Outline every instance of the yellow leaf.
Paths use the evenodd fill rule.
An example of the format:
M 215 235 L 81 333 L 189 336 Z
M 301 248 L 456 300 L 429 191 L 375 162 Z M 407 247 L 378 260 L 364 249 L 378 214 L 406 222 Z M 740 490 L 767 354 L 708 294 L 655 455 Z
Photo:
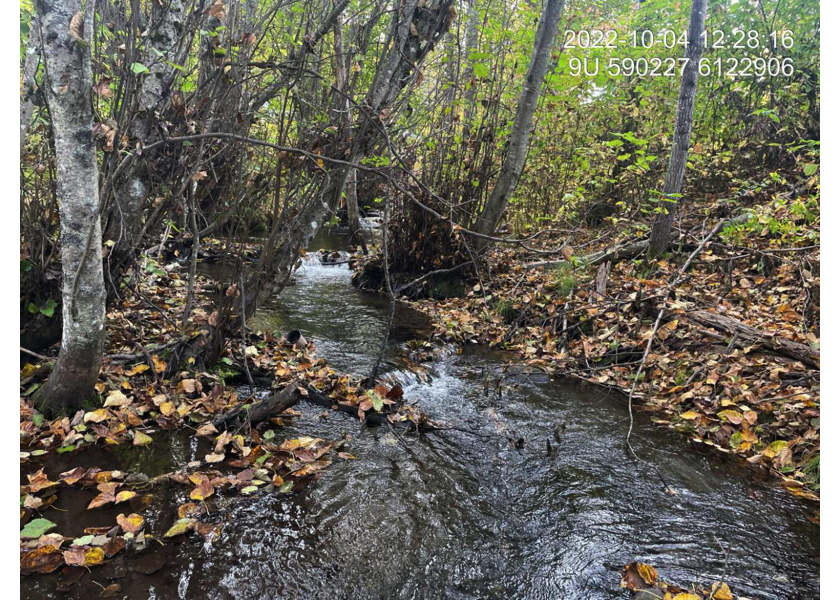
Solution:
M 150 369 L 149 364 L 138 364 L 125 374 L 130 377 L 135 375 L 140 374 Z
M 655 568 L 651 565 L 643 563 L 638 563 L 638 571 L 641 576 L 648 584 L 652 585 L 656 582 L 658 578 L 658 574 Z
M 712 587 L 712 596 L 713 600 L 733 600 L 733 595 L 730 590 L 729 586 L 723 582 L 717 582 Z
M 136 492 L 125 490 L 127 491 L 122 491 L 117 494 L 116 497 L 115 503 L 120 503 L 129 500 L 137 495 Z
M 143 516 L 133 513 L 127 516 L 127 517 L 122 513 L 117 516 L 117 522 L 125 533 L 138 533 L 142 528 L 144 524 Z
M 202 474 L 196 475 L 195 474 L 189 478 L 198 486 L 192 490 L 189 497 L 194 500 L 204 500 L 214 493 L 214 489 L 207 476 Z
M 149 444 L 153 441 L 151 437 L 144 433 L 140 431 L 135 431 L 133 444 L 136 446 L 145 446 Z
M 165 538 L 169 538 L 184 534 L 193 528 L 195 524 L 195 519 L 179 519 L 164 535 Z
M 686 420 L 693 420 L 698 418 L 701 416 L 700 414 L 690 410 L 684 412 L 679 415 L 682 418 Z
M 87 549 L 85 553 L 85 559 L 84 564 L 89 567 L 98 565 L 103 563 L 105 557 L 104 552 L 102 548 L 95 547 Z
M 763 452 L 764 455 L 770 458 L 775 457 L 779 452 L 788 447 L 787 441 L 781 440 L 777 440 L 770 444 Z
M 152 361 L 155 367 L 155 373 L 161 373 L 165 371 L 167 366 L 166 362 L 160 360 L 157 355 L 152 355 Z
M 721 411 L 717 413 L 719 418 L 726 420 L 735 425 L 739 425 L 742 423 L 743 419 L 742 415 L 738 412 L 732 409 L 728 410 Z
M 85 414 L 83 420 L 85 424 L 90 422 L 97 423 L 104 421 L 108 416 L 108 411 L 103 408 Z

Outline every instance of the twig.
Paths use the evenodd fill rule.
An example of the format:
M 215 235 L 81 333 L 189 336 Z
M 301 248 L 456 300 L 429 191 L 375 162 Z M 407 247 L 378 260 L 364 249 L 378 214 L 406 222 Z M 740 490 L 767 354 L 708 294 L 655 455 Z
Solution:
M 135 343 L 135 345 L 142 353 L 145 357 L 153 375 L 153 379 L 154 383 L 158 382 L 157 374 L 154 363 L 150 355 L 147 350 L 138 343 Z
M 661 323 L 665 312 L 664 304 L 659 311 L 644 353 L 638 368 L 628 396 L 629 425 L 626 437 L 626 443 L 630 452 L 635 459 L 650 466 L 657 474 L 665 487 L 666 492 L 674 494 L 675 493 L 667 484 L 661 472 L 651 463 L 640 458 L 633 447 L 631 441 L 634 419 L 632 408 L 632 401 L 637 385 Z M 666 288 L 665 300 L 673 287 L 681 280 L 695 258 L 709 241 L 731 219 L 722 219 L 706 236 L 674 276 Z
M 20 347 L 20 352 L 27 354 L 36 358 L 40 360 L 46 361 L 55 360 L 51 358 L 34 352 L 25 348 Z
M 243 362 L 247 378 L 249 385 L 250 393 L 254 395 L 254 384 L 248 363 L 246 335 L 247 330 L 246 323 L 246 306 L 244 280 L 242 272 L 243 268 L 240 268 L 239 284 L 239 288 L 241 303 L 240 311 L 241 331 L 241 339 L 243 358 Z

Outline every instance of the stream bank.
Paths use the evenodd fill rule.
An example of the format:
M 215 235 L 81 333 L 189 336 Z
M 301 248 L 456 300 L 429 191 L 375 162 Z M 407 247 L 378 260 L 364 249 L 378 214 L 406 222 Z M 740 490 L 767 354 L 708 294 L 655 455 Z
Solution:
M 726 456 L 693 450 L 683 437 L 642 419 L 634 439 L 638 453 L 655 464 L 678 495 L 665 494 L 657 477 L 625 453 L 626 406 L 622 398 L 568 381 L 549 381 L 505 375 L 509 355 L 475 347 L 424 365 L 424 381 L 400 371 L 408 341 L 429 335 L 429 322 L 405 305 L 398 310 L 398 332 L 389 350 L 387 370 L 403 384 L 405 398 L 437 420 L 469 431 L 449 430 L 419 437 L 397 435 L 389 429 L 364 427 L 348 416 L 304 403 L 283 427 L 271 425 L 278 438 L 297 439 L 306 436 L 345 441 L 343 450 L 356 458 L 337 459 L 311 484 L 293 494 L 264 493 L 228 501 L 221 507 L 222 536 L 214 543 L 193 535 L 154 545 L 138 557 L 118 557 L 108 571 L 94 569 L 63 595 L 55 591 L 59 574 L 22 579 L 22 598 L 89 598 L 116 581 L 124 598 L 594 598 L 616 598 L 623 565 L 633 559 L 655 564 L 664 578 L 686 584 L 726 579 L 736 594 L 756 599 L 819 597 L 819 527 L 810 521 L 815 507 L 746 472 Z M 365 375 L 379 348 L 388 307 L 380 298 L 354 290 L 347 265 L 327 266 L 314 261 L 296 273 L 296 283 L 256 317 L 286 330 L 300 329 L 330 366 L 352 374 Z M 146 448 L 128 446 L 98 447 L 59 456 L 52 468 L 57 471 L 84 463 L 155 475 L 187 464 L 208 452 L 208 441 L 174 432 Z M 81 491 L 66 499 L 61 491 L 66 535 L 81 535 L 83 527 L 110 524 L 123 508 L 83 509 L 95 492 Z M 154 493 L 154 504 L 144 513 L 154 532 L 164 531 L 174 523 L 173 508 L 190 501 L 188 488 L 169 484 Z M 316 247 L 342 243 L 341 235 L 325 233 Z

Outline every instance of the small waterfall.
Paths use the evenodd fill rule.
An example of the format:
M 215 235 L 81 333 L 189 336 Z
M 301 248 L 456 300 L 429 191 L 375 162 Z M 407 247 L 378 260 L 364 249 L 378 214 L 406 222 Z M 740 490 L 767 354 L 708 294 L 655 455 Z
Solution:
M 306 255 L 301 257 L 301 266 L 320 266 L 341 265 L 345 264 L 349 261 L 350 255 L 348 252 L 339 250 L 333 251 L 327 251 L 320 250 L 313 252 L 307 252 Z

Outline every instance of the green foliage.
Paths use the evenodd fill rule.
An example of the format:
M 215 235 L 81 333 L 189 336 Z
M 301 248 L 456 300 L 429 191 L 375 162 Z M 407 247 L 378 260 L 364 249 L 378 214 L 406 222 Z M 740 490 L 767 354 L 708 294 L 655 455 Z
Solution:
M 27 308 L 30 313 L 35 314 L 39 312 L 49 318 L 53 317 L 55 309 L 58 305 L 57 301 L 52 298 L 48 298 L 46 302 L 40 308 L 35 304 L 30 302 Z
M 493 305 L 493 311 L 504 318 L 506 322 L 512 322 L 518 312 L 513 307 L 513 303 L 508 300 L 500 299 Z
M 568 296 L 577 286 L 577 282 L 574 271 L 574 264 L 565 262 L 554 269 L 550 283 L 550 287 L 555 290 L 562 297 Z
M 820 487 L 820 454 L 818 453 L 810 459 L 806 464 L 804 471 L 805 471 L 805 476 L 804 481 L 809 488 L 819 491 Z
M 150 69 L 143 64 L 138 62 L 135 62 L 130 65 L 131 71 L 135 74 L 146 74 L 150 73 Z

